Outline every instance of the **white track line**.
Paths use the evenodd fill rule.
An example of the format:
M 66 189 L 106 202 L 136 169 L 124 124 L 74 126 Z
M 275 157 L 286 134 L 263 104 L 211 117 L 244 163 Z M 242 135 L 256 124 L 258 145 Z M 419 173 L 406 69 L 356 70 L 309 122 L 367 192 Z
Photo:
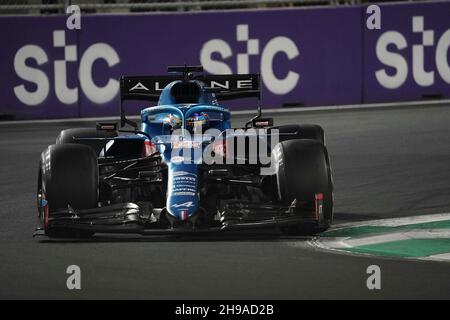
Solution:
M 365 236 L 363 235 L 352 237 L 320 237 L 308 242 L 312 245 L 323 249 L 335 251 L 366 245 L 378 244 L 388 242 L 415 239 L 450 239 L 450 229 L 416 229 L 412 226 L 411 230 L 388 232 L 383 234 L 369 235 Z M 380 226 L 393 227 L 418 224 L 432 222 L 436 222 L 450 220 L 450 213 L 440 213 L 438 214 L 426 215 L 388 219 L 382 219 L 366 221 L 355 223 L 348 223 L 336 225 L 331 231 L 344 229 L 348 228 L 370 226 Z M 446 261 L 450 261 L 450 253 L 446 253 L 417 258 L 421 260 Z
M 349 238 L 344 242 L 351 247 L 355 247 L 359 246 L 379 244 L 381 243 L 398 241 L 416 239 L 445 239 L 450 238 L 450 229 L 441 229 L 419 230 L 411 230 L 404 232 L 391 233 L 360 238 Z
M 277 114 L 296 113 L 320 111 L 330 111 L 366 109 L 389 108 L 394 108 L 424 106 L 424 107 L 450 105 L 450 99 L 444 100 L 417 101 L 403 102 L 385 103 L 365 104 L 343 105 L 320 106 L 314 107 L 273 108 L 263 109 L 263 113 Z M 57 123 L 86 122 L 103 121 L 119 121 L 119 116 L 112 116 L 110 117 L 100 117 L 78 118 L 46 119 L 48 120 L 34 120 L 0 121 L 0 125 L 23 124 L 34 124 Z M 256 113 L 256 109 L 249 110 L 231 111 L 232 115 L 253 115 Z M 135 115 L 126 117 L 133 120 L 139 120 L 141 116 Z
M 444 254 L 439 254 L 426 257 L 420 259 L 423 260 L 442 261 L 450 261 L 450 253 L 446 253 Z
M 370 220 L 358 222 L 354 222 L 339 224 L 334 226 L 332 230 L 340 230 L 340 229 L 357 227 L 366 226 L 382 226 L 391 227 L 402 226 L 412 224 L 416 224 L 432 222 L 437 222 L 441 221 L 450 220 L 450 213 L 438 213 L 440 214 L 435 214 L 415 216 L 398 218 Z
M 0 121 L 0 125 L 6 125 L 29 124 L 42 124 L 65 123 L 84 122 L 107 121 L 116 121 L 116 122 L 120 121 L 120 117 L 114 116 L 116 117 L 100 117 L 78 118 L 65 118 L 57 119 L 35 120 L 21 120 L 13 121 L 15 120 L 9 121 Z M 138 116 L 129 116 L 128 119 L 138 120 L 141 118 Z
M 364 109 L 371 109 L 396 107 L 405 107 L 428 106 L 426 107 L 435 106 L 450 105 L 450 98 L 445 100 L 414 101 L 402 102 L 380 103 L 364 104 L 342 105 L 321 106 L 311 107 L 296 107 L 276 108 L 263 109 L 263 113 L 283 113 L 300 112 L 323 111 L 343 110 Z M 235 111 L 231 114 L 239 115 L 254 114 L 256 110 L 244 110 L 242 111 Z

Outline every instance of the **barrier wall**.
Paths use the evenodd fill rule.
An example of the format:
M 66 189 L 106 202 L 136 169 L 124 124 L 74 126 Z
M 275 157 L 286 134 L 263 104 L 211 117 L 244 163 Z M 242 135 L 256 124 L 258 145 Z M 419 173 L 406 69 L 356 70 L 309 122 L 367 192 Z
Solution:
M 281 107 L 285 104 L 310 106 L 395 101 L 420 100 L 424 95 L 450 98 L 450 69 L 449 65 L 450 27 L 450 2 L 434 3 L 381 5 L 381 30 L 369 30 L 366 26 L 366 7 L 309 8 L 248 11 L 231 11 L 118 15 L 87 15 L 81 17 L 81 30 L 66 29 L 66 16 L 32 17 L 0 17 L 1 62 L 0 69 L 0 115 L 13 115 L 18 119 L 101 116 L 118 115 L 119 77 L 124 75 L 166 74 L 166 65 L 183 64 L 202 64 L 209 73 L 236 73 L 261 72 L 263 81 L 263 105 L 267 107 Z M 232 104 L 232 109 L 255 108 L 250 100 Z M 130 107 L 129 113 L 137 113 L 144 103 Z

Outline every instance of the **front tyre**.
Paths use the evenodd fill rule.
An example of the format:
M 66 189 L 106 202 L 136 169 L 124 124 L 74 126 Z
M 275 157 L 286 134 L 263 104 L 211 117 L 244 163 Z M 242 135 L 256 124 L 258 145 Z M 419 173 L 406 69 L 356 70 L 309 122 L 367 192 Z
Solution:
M 50 237 L 87 237 L 93 234 L 89 232 L 75 232 L 72 230 L 56 229 L 52 229 L 51 221 L 52 213 L 65 209 L 70 205 L 75 210 L 95 208 L 98 204 L 98 170 L 97 157 L 93 149 L 89 146 L 78 144 L 63 144 L 59 145 L 51 145 L 42 153 L 40 163 L 38 178 L 38 192 L 37 192 L 39 216 L 42 222 L 46 235 Z
M 331 225 L 333 218 L 333 185 L 328 155 L 326 148 L 320 141 L 308 139 L 283 141 L 275 147 L 273 161 L 276 161 L 276 174 L 278 197 L 281 202 L 287 205 L 292 203 L 296 198 L 297 203 L 307 203 L 314 204 L 316 194 L 323 193 L 323 211 L 324 221 L 319 225 L 311 225 L 309 226 L 299 225 L 282 229 L 285 233 L 298 235 L 311 234 L 324 231 Z

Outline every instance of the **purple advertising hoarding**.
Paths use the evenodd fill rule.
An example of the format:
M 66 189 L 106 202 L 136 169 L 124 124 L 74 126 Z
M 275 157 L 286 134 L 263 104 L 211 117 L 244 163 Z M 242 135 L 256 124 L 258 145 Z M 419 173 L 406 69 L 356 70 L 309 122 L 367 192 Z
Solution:
M 450 2 L 429 3 L 398 5 L 380 5 L 381 11 L 381 30 L 364 30 L 364 89 L 363 102 L 370 102 L 411 101 L 429 97 L 450 98 Z
M 167 65 L 188 64 L 202 64 L 208 73 L 261 73 L 263 82 L 263 107 L 277 108 L 287 104 L 310 106 L 395 101 L 418 100 L 426 96 L 450 97 L 449 45 L 450 41 L 450 2 L 436 3 L 381 5 L 381 30 L 366 29 L 366 7 L 343 7 L 257 10 L 219 11 L 192 13 L 166 13 L 115 15 L 82 15 L 81 30 L 67 30 L 65 16 L 35 17 L 0 17 L 1 62 L 0 115 L 12 115 L 17 119 L 105 116 L 118 115 L 119 87 L 118 78 L 122 75 L 142 75 L 165 74 Z M 231 103 L 232 110 L 254 108 L 254 102 Z M 135 115 L 144 104 L 131 107 L 128 112 Z
M 0 41 L 2 45 L 0 56 L 1 61 L 0 68 L 1 79 L 0 84 L 0 115 L 13 115 L 18 118 L 75 117 L 79 115 L 79 107 L 77 103 L 62 104 L 59 100 L 56 93 L 61 97 L 65 92 L 59 89 L 61 84 L 65 84 L 71 88 L 77 88 L 77 63 L 68 62 L 63 65 L 57 61 L 64 61 L 65 49 L 58 47 L 59 43 L 54 43 L 53 32 L 65 25 L 66 17 L 54 17 L 48 18 L 40 15 L 39 17 L 0 17 Z M 65 32 L 65 43 L 76 44 L 76 32 Z M 69 47 L 68 51 L 74 48 Z
M 81 30 L 67 30 L 64 17 L 26 18 L 0 18 L 1 42 L 8 44 L 2 48 L 2 101 L 0 114 L 14 114 L 19 118 L 36 118 L 111 115 L 117 114 L 119 85 L 117 79 L 122 75 L 166 74 L 166 65 L 183 64 L 202 64 L 208 73 L 238 73 L 261 72 L 263 81 L 263 106 L 278 107 L 285 103 L 297 103 L 306 105 L 345 104 L 360 100 L 361 57 L 358 51 L 349 49 L 361 45 L 360 8 L 323 8 L 319 9 L 296 9 L 245 11 L 227 11 L 200 13 L 137 14 L 129 15 L 82 15 Z M 255 108 L 246 101 L 240 108 Z M 5 30 L 19 30 L 19 34 L 12 34 Z

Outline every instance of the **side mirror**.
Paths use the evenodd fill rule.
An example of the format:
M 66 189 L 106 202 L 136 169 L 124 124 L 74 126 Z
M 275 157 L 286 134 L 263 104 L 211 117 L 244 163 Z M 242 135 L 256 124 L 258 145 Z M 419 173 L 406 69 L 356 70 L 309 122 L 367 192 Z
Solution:
M 273 126 L 274 123 L 273 118 L 259 118 L 255 119 L 252 119 L 252 127 L 259 128 L 269 127 Z

